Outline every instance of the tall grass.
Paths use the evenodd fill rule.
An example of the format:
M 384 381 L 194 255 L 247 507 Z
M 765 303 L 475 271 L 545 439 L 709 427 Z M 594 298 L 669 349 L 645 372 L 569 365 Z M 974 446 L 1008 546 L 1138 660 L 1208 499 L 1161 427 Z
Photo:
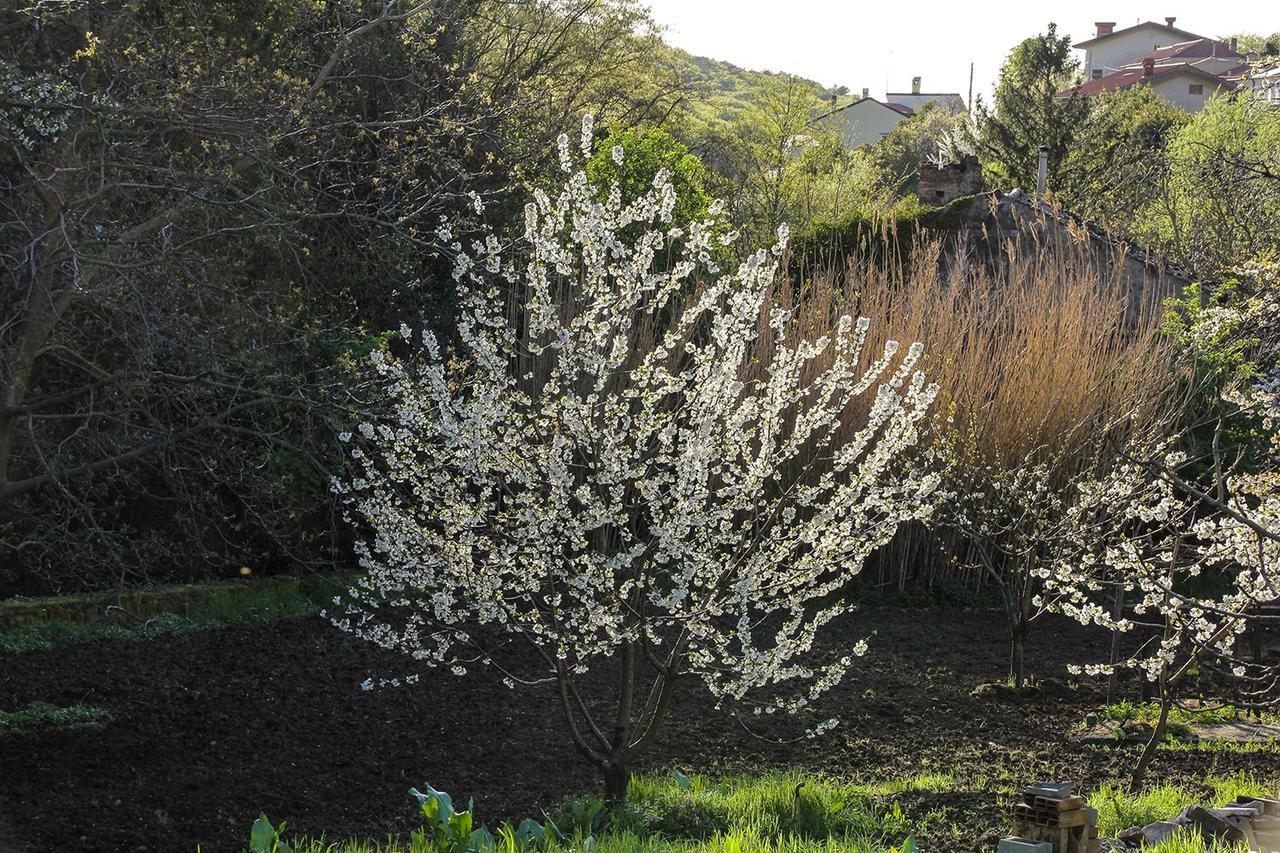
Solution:
M 879 355 L 887 338 L 926 344 L 924 368 L 941 389 L 927 446 L 944 453 L 954 475 L 972 480 L 975 471 L 1035 462 L 1051 468 L 1055 487 L 1112 461 L 1117 448 L 1150 439 L 1172 421 L 1180 407 L 1171 345 L 1161 337 L 1161 287 L 1126 282 L 1120 264 L 1104 263 L 1086 242 L 1061 241 L 1053 245 L 1013 244 L 998 262 L 979 262 L 941 239 L 921 238 L 902 254 L 853 258 L 843 269 L 825 271 L 803 281 L 778 281 L 771 303 L 795 312 L 794 338 L 813 339 L 828 333 L 841 313 L 870 317 L 870 337 L 863 357 L 868 363 Z M 926 535 L 918 528 L 908 528 L 879 567 L 878 581 L 900 585 L 919 571 L 930 584 L 952 570 L 943 556 L 964 545 L 944 529 Z M 850 435 L 860 427 L 863 411 L 850 410 L 845 428 Z M 762 323 L 762 352 L 772 347 L 768 323 Z M 748 372 L 758 379 L 769 366 L 762 358 Z

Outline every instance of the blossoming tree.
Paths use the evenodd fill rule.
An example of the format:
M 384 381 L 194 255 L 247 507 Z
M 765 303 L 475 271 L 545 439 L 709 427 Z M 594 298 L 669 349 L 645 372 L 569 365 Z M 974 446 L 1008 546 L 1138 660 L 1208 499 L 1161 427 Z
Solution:
M 909 452 L 936 391 L 917 368 L 921 345 L 862 354 L 868 323 L 843 317 L 829 338 L 792 341 L 787 313 L 771 309 L 765 298 L 786 242 L 753 252 L 732 272 L 716 269 L 713 220 L 671 225 L 675 194 L 665 172 L 634 200 L 614 186 L 602 202 L 562 136 L 559 152 L 567 180 L 555 198 L 539 191 L 525 209 L 526 233 L 507 248 L 491 230 L 465 245 L 443 225 L 461 295 L 456 347 L 402 327 L 404 356 L 374 355 L 390 400 L 385 414 L 348 435 L 356 473 L 336 488 L 347 494 L 353 522 L 369 534 L 356 548 L 367 575 L 350 590 L 333 622 L 359 636 L 462 675 L 473 662 L 498 665 L 484 636 L 514 636 L 535 648 L 535 670 L 504 669 L 509 686 L 554 679 L 573 743 L 603 773 L 608 798 L 624 797 L 631 763 L 659 734 L 681 676 L 697 676 L 721 703 L 752 704 L 756 713 L 801 710 L 836 682 L 866 643 L 851 643 L 819 662 L 807 662 L 820 629 L 848 607 L 836 594 L 904 520 L 927 516 L 937 479 Z M 604 720 L 583 676 L 608 658 L 618 674 Z M 586 119 L 581 150 L 589 155 L 593 133 Z M 813 735 L 835 723 L 828 719 L 809 728 Z
M 1099 624 L 1121 635 L 1144 635 L 1125 658 L 1075 668 L 1087 674 L 1107 674 L 1123 668 L 1136 669 L 1157 686 L 1162 713 L 1134 770 L 1132 784 L 1139 785 L 1158 744 L 1164 739 L 1176 689 L 1196 670 L 1237 683 L 1236 702 L 1249 707 L 1280 705 L 1280 665 L 1239 648 L 1245 629 L 1280 619 L 1267 611 L 1280 601 L 1280 375 L 1280 279 L 1273 268 L 1256 297 L 1239 306 L 1204 311 L 1188 331 L 1188 354 L 1203 361 L 1207 346 L 1222 339 L 1234 350 L 1247 340 L 1254 359 L 1235 381 L 1225 383 L 1208 419 L 1216 422 L 1215 437 L 1201 460 L 1180 452 L 1151 452 L 1117 468 L 1106 477 L 1077 484 L 1076 497 L 1064 515 L 1063 530 L 1071 531 L 1056 561 L 1041 571 L 1045 594 L 1040 602 L 1085 624 Z M 1248 422 L 1249 453 L 1237 470 L 1224 465 L 1220 443 L 1226 408 L 1231 420 Z M 1126 613 L 1103 606 L 1108 597 L 1116 594 L 1130 605 Z

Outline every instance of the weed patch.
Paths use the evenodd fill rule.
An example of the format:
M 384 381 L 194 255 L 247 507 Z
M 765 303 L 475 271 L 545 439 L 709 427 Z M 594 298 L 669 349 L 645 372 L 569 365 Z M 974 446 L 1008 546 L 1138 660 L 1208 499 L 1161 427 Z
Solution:
M 19 710 L 10 712 L 0 711 L 0 735 L 22 733 L 53 729 L 82 728 L 95 728 L 104 725 L 110 718 L 110 713 L 105 709 L 99 707 L 81 704 L 64 707 L 37 701 Z

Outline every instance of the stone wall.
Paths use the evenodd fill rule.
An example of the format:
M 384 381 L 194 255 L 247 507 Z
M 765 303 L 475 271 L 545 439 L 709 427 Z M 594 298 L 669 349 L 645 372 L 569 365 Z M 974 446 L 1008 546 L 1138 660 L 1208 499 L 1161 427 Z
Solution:
M 941 167 L 928 163 L 922 164 L 919 170 L 918 185 L 918 197 L 921 203 L 930 206 L 943 206 L 958 198 L 975 195 L 983 191 L 982 169 L 976 157 L 970 156 L 965 158 L 959 163 L 946 165 Z

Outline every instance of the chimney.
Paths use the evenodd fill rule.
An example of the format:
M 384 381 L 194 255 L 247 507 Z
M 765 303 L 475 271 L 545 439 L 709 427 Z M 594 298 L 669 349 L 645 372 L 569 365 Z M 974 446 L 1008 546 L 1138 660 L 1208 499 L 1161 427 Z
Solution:
M 1169 16 L 1165 18 L 1165 22 L 1168 27 L 1173 28 L 1176 18 L 1177 17 Z
M 912 94 L 920 95 L 921 89 L 921 77 L 917 76 L 912 78 Z
M 1155 61 L 1153 57 L 1147 57 L 1143 59 L 1143 77 L 1146 78 L 1153 76 L 1154 72 Z
M 869 88 L 863 87 L 861 95 L 862 99 L 866 99 L 869 98 Z
M 1230 49 L 1233 54 L 1238 52 L 1238 38 L 1233 36 L 1230 40 Z
M 1101 37 L 1109 35 L 1113 33 L 1115 25 L 1115 22 L 1095 22 L 1096 32 L 1096 37 Z
M 834 110 L 837 104 L 838 96 L 833 90 L 829 97 L 831 108 Z

